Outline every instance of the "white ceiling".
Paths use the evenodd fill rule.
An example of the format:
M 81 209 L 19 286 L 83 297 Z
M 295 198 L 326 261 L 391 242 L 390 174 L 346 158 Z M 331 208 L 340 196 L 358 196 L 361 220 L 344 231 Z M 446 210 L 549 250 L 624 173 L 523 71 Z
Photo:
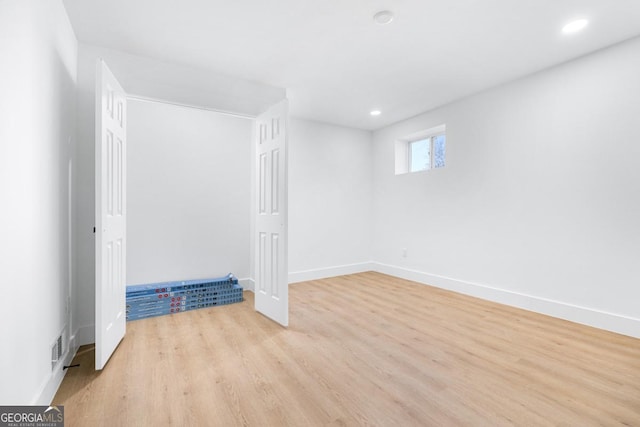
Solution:
M 79 41 L 184 65 L 206 69 L 288 89 L 292 115 L 364 129 L 376 129 L 466 96 L 636 36 L 640 34 L 640 0 L 160 0 L 63 0 Z M 561 29 L 569 20 L 586 17 L 591 22 L 585 31 L 569 36 L 562 34 Z M 396 17 L 390 25 L 382 26 L 373 23 L 372 14 L 385 9 L 393 11 Z M 371 117 L 368 112 L 373 109 L 382 110 L 381 116 Z

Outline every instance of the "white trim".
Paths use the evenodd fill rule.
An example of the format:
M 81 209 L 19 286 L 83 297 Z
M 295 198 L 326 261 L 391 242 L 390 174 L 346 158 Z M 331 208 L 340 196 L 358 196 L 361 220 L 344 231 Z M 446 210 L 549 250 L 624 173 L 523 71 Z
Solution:
M 289 272 L 288 277 L 290 284 L 295 283 L 326 278 L 371 271 L 374 269 L 374 263 L 369 262 L 352 264 L 315 269 L 295 272 Z
M 372 262 L 374 271 L 456 292 L 507 305 L 586 325 L 633 337 L 640 338 L 640 319 L 602 311 L 563 302 L 497 288 L 481 284 L 464 281 L 381 263 Z
M 239 284 L 242 286 L 244 291 L 249 291 L 254 292 L 255 286 L 255 284 L 254 279 L 250 278 L 244 278 L 242 279 L 238 279 Z
M 69 338 L 69 344 L 66 352 L 63 356 L 62 363 L 58 363 L 55 369 L 45 380 L 39 391 L 30 404 L 31 405 L 50 405 L 62 382 L 67 371 L 63 369 L 63 367 L 70 364 L 74 357 L 79 347 L 76 343 L 76 338 L 77 334 L 75 334 Z
M 92 325 L 88 325 L 81 327 L 79 327 L 74 335 L 74 339 L 78 347 L 83 345 L 94 344 L 95 342 L 95 324 L 90 324 Z

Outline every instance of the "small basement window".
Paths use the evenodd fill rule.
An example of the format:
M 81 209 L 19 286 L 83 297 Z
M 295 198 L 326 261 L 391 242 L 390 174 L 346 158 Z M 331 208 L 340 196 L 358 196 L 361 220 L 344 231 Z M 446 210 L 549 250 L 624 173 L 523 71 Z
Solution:
M 445 167 L 446 141 L 445 124 L 413 134 L 409 135 L 397 140 L 395 144 L 395 151 L 396 175 L 422 171 Z

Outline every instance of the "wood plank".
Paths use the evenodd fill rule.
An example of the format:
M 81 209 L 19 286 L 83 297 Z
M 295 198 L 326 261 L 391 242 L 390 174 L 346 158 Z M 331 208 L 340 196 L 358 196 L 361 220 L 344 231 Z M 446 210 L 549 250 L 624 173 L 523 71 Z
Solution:
M 640 425 L 640 340 L 380 274 L 371 272 L 297 284 L 290 286 L 290 327 L 286 330 L 253 310 L 253 294 L 246 291 L 243 303 L 130 322 L 127 335 L 102 373 L 93 371 L 93 348 L 83 346 L 73 361 L 82 365 L 69 371 L 52 403 L 64 405 L 67 425 L 205 425 L 290 426 L 399 425 Z

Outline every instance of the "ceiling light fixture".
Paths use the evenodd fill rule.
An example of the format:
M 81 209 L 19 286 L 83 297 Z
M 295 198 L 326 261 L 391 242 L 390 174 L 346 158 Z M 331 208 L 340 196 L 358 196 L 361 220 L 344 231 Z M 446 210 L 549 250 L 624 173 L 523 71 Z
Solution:
M 582 30 L 583 29 L 588 25 L 588 20 L 584 19 L 580 19 L 572 21 L 563 27 L 562 32 L 566 34 L 570 34 L 575 33 Z
M 384 25 L 388 24 L 392 22 L 394 18 L 393 12 L 386 10 L 382 11 L 380 11 L 376 13 L 373 17 L 374 21 L 378 24 L 380 25 Z
M 381 113 L 381 111 L 379 110 L 372 110 L 370 113 L 371 116 L 379 116 Z

